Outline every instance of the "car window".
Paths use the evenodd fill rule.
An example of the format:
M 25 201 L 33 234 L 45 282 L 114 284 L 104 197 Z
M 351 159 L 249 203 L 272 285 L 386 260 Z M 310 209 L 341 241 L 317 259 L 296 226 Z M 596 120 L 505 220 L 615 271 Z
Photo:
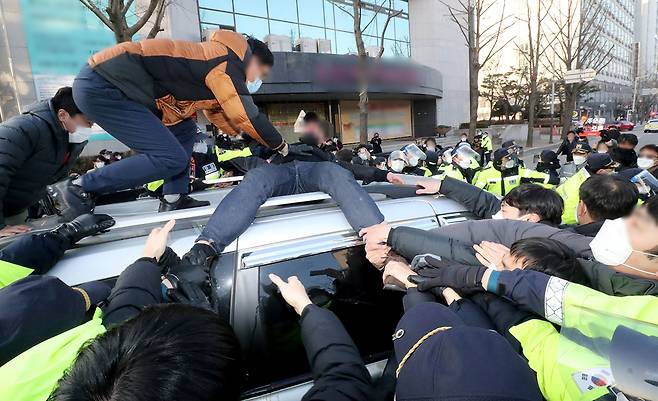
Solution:
M 403 294 L 399 292 L 384 291 L 380 272 L 367 261 L 363 245 L 270 264 L 259 267 L 259 308 L 257 330 L 261 330 L 263 343 L 260 349 L 251 350 L 248 359 L 249 388 L 253 388 L 291 379 L 310 372 L 300 334 L 300 328 L 297 315 L 284 301 L 268 277 L 271 272 L 285 279 L 295 274 L 305 286 L 314 304 L 327 308 L 338 316 L 357 346 L 366 363 L 387 358 L 392 348 L 391 336 L 403 312 L 401 299 Z

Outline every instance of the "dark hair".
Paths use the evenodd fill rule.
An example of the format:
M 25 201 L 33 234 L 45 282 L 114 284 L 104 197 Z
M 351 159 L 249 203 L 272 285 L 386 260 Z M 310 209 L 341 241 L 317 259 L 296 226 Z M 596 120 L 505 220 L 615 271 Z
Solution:
M 303 118 L 303 121 L 306 122 L 318 122 L 320 121 L 320 117 L 319 116 L 316 112 L 310 111 L 308 112 L 307 112 Z
M 253 56 L 257 57 L 261 63 L 267 65 L 271 67 L 274 65 L 274 61 L 273 54 L 265 43 L 253 37 L 249 36 L 247 39 L 248 44 L 251 50 Z
M 344 162 L 351 163 L 353 156 L 353 152 L 349 149 L 345 149 L 345 148 L 338 151 L 335 156 L 338 161 L 342 161 Z
M 575 253 L 568 247 L 562 243 L 553 239 L 545 238 L 525 238 L 517 241 L 513 243 L 510 249 L 510 255 L 516 258 L 524 258 L 524 264 L 523 269 L 537 271 L 566 280 L 576 283 L 585 284 L 586 280 L 585 276 L 577 260 Z
M 49 397 L 50 401 L 89 400 L 159 401 L 180 400 L 238 400 L 243 374 L 242 368 L 240 346 L 231 327 L 213 312 L 193 306 L 180 304 L 164 304 L 146 308 L 136 317 L 110 329 L 82 348 L 73 364 L 60 380 L 57 387 Z
M 72 91 L 72 87 L 61 87 L 51 99 L 51 103 L 55 112 L 61 109 L 65 110 L 71 117 L 73 117 L 78 114 L 82 114 L 82 113 L 75 103 L 73 98 Z
M 649 144 L 642 146 L 639 151 L 641 152 L 642 151 L 646 149 L 658 154 L 658 146 L 654 144 Z
M 576 136 L 576 132 L 574 130 L 570 130 L 567 132 L 567 136 L 569 134 L 574 134 L 572 135 Z
M 537 184 L 523 184 L 514 188 L 503 197 L 502 201 L 508 205 L 519 209 L 522 214 L 534 213 L 540 216 L 542 222 L 556 225 L 560 224 L 564 206 L 564 202 L 560 196 L 556 191 L 545 188 Z
M 629 133 L 624 133 L 619 136 L 618 144 L 619 143 L 627 142 L 633 145 L 633 147 L 637 146 L 638 142 L 638 138 L 635 134 Z
M 579 189 L 579 196 L 585 205 L 592 218 L 597 221 L 607 219 L 615 219 L 629 215 L 637 204 L 639 192 L 636 186 L 625 178 L 615 175 L 593 175 L 583 182 Z

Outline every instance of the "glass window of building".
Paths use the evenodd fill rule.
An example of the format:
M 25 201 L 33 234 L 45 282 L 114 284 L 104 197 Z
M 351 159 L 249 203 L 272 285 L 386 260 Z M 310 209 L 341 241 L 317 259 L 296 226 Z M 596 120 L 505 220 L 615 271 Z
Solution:
M 410 42 L 409 27 L 409 23 L 408 19 L 403 18 L 399 17 L 395 17 L 395 36 L 396 40 L 401 41 Z
M 336 54 L 356 54 L 356 46 L 355 37 L 353 33 L 344 32 L 340 31 L 336 31 L 336 44 L 335 46 L 336 50 Z
M 297 22 L 297 2 L 294 0 L 268 0 L 268 4 L 269 18 L 292 22 Z
M 199 9 L 200 20 L 205 24 L 209 24 L 216 25 L 215 28 L 220 25 L 229 26 L 234 26 L 235 22 L 232 13 L 203 9 Z
M 199 7 L 203 7 L 231 12 L 233 12 L 233 4 L 232 0 L 198 0 Z
M 290 37 L 293 44 L 294 44 L 295 40 L 299 37 L 298 24 L 294 23 L 285 22 L 270 20 L 270 30 L 271 34 L 276 35 L 284 35 Z
M 267 9 L 266 0 L 241 0 L 237 1 L 234 1 L 235 12 L 250 15 L 263 17 L 267 17 Z
M 317 39 L 321 39 L 325 38 L 325 32 L 324 28 L 315 27 L 311 26 L 304 25 L 300 25 L 300 37 Z M 332 39 L 332 43 L 334 38 L 329 38 Z
M 324 9 L 324 4 L 323 0 L 303 0 L 298 2 L 298 8 L 299 22 L 303 24 L 314 25 L 314 26 L 323 27 L 325 22 Z
M 361 28 L 363 35 L 378 36 L 377 23 L 376 14 L 372 11 L 364 9 L 361 14 Z
M 242 33 L 252 36 L 258 39 L 263 40 L 265 36 L 267 36 L 269 32 L 267 19 L 246 16 L 235 14 L 236 24 L 236 31 Z
M 349 31 L 353 32 L 354 25 L 352 17 L 342 9 L 347 9 L 348 6 L 344 5 L 339 6 L 334 4 L 335 10 L 334 9 L 335 23 L 335 28 L 338 30 Z
M 335 11 L 333 3 L 327 0 L 324 0 L 324 19 L 325 27 L 329 29 L 334 29 L 334 15 Z

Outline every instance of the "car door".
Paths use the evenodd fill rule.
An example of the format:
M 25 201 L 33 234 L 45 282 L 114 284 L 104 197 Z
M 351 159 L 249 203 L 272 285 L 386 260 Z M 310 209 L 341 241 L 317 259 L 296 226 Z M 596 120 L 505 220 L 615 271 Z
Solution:
M 285 279 L 295 274 L 305 286 L 312 301 L 336 314 L 354 341 L 374 378 L 379 377 L 392 350 L 391 335 L 402 314 L 401 292 L 384 290 L 380 272 L 367 261 L 363 244 L 353 238 L 346 238 L 341 235 L 329 235 L 306 241 L 242 253 L 235 277 L 233 306 L 231 314 L 233 326 L 243 346 L 247 375 L 244 397 L 251 400 L 291 401 L 300 399 L 312 385 L 312 377 L 300 335 L 299 317 L 283 300 L 268 276 L 272 272 Z M 403 223 L 407 225 L 427 229 L 438 226 L 436 217 Z

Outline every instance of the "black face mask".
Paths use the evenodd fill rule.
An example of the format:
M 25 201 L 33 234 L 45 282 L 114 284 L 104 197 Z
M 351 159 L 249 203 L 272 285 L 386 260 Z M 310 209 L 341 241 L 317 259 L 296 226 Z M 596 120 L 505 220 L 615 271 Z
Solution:
M 299 137 L 299 141 L 304 144 L 311 146 L 318 146 L 318 142 L 316 137 L 311 133 L 306 133 Z

